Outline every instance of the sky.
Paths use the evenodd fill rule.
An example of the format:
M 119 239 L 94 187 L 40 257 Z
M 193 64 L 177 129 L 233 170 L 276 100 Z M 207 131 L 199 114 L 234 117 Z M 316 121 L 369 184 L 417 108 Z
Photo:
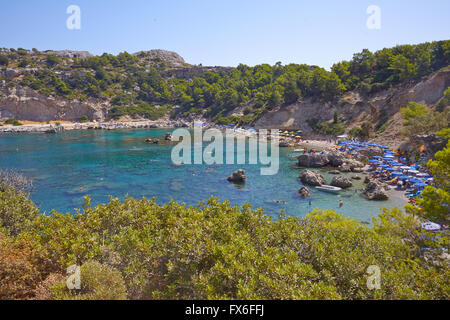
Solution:
M 251 66 L 263 63 L 303 63 L 320 66 L 329 69 L 333 63 L 351 59 L 354 53 L 366 48 L 372 51 L 401 44 L 414 44 L 430 41 L 450 39 L 450 0 L 345 0 L 335 1 L 313 0 L 111 0 L 15 0 L 2 2 L 0 13 L 0 47 L 48 50 L 85 50 L 97 55 L 105 52 L 115 54 L 125 51 L 132 53 L 143 50 L 162 49 L 178 52 L 188 63 L 215 66 L 237 66 L 240 62 Z M 72 30 L 67 28 L 66 22 L 70 15 L 66 11 L 70 5 L 77 5 L 80 9 L 81 29 Z M 373 14 L 366 11 L 370 5 L 376 5 L 380 10 L 380 29 L 368 29 L 366 22 Z

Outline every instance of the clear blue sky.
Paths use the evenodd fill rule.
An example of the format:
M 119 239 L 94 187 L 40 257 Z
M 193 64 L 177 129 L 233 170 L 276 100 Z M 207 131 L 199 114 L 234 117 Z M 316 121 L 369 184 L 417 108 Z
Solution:
M 410 44 L 450 38 L 450 0 L 389 0 L 346 0 L 334 1 L 312 0 L 167 0 L 36 0 L 3 1 L 0 12 L 0 47 L 19 48 L 87 50 L 94 54 L 128 52 L 152 49 L 164 49 L 178 52 L 190 64 L 235 66 L 241 63 L 252 65 L 263 63 L 306 63 L 329 68 L 334 62 L 351 59 L 352 54 L 366 48 L 373 51 L 399 44 Z M 67 15 L 66 8 L 73 3 L 81 8 L 81 30 L 67 30 L 66 25 Z M 366 27 L 367 7 L 372 4 L 381 7 L 381 30 L 370 30 Z

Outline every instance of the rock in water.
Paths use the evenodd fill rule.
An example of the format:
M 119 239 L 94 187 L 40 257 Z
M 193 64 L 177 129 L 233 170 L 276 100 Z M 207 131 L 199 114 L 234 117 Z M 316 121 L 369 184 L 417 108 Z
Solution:
M 337 187 L 344 189 L 349 188 L 352 186 L 353 186 L 353 184 L 348 178 L 341 176 L 337 176 L 332 178 L 334 179 L 332 180 L 331 181 L 331 185 Z
M 389 198 L 385 190 L 385 186 L 377 180 L 372 180 L 374 181 L 370 181 L 364 190 L 363 194 L 370 200 L 388 200 Z
M 302 182 L 303 183 L 314 186 L 319 186 L 325 184 L 326 184 L 326 182 L 324 178 L 320 173 L 309 170 L 304 170 L 300 175 L 300 179 Z
M 308 154 L 303 154 L 299 156 L 298 157 L 298 165 L 302 167 L 313 168 L 323 167 L 327 165 L 329 162 L 327 155 L 323 154 L 314 154 L 310 153 Z
M 246 180 L 245 172 L 243 169 L 239 169 L 232 173 L 227 179 L 228 181 L 233 182 L 245 182 Z
M 168 131 L 165 135 L 165 140 L 168 141 L 172 141 L 172 134 L 169 132 Z
M 302 198 L 306 198 L 310 197 L 310 192 L 304 185 L 299 191 L 300 194 Z

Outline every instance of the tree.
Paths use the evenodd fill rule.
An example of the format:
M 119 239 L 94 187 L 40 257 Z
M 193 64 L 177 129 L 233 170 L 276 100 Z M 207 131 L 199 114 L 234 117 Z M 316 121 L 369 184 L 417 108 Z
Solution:
M 48 55 L 47 55 L 46 59 L 46 63 L 50 66 L 54 66 L 58 64 L 59 63 L 59 59 L 56 55 L 50 54 Z
M 9 62 L 9 59 L 4 55 L 0 55 L 0 65 L 2 65 L 7 66 Z
M 407 205 L 406 208 L 408 212 L 437 222 L 448 223 L 450 222 L 450 210 L 449 212 L 450 200 L 450 141 L 443 150 L 436 152 L 435 156 L 435 160 L 429 160 L 428 166 L 433 176 L 435 187 L 430 186 L 426 187 L 422 193 L 422 199 L 417 199 L 417 206 Z

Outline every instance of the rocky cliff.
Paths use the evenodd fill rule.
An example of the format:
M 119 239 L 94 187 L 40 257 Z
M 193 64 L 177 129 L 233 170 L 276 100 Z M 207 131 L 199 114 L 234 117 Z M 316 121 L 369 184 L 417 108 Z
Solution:
M 415 84 L 405 84 L 382 91 L 372 95 L 364 96 L 357 92 L 349 92 L 335 102 L 322 103 L 311 99 L 305 99 L 298 103 L 274 109 L 263 115 L 256 123 L 256 128 L 299 128 L 307 134 L 313 134 L 312 129 L 308 124 L 308 120 L 315 119 L 322 122 L 332 120 L 335 111 L 344 118 L 348 130 L 368 120 L 375 125 L 385 124 L 385 129 L 379 138 L 395 141 L 398 137 L 399 130 L 402 126 L 402 121 L 400 113 L 400 108 L 405 106 L 411 101 L 433 106 L 442 98 L 444 92 L 450 85 L 450 68 L 435 73 Z
M 110 107 L 108 102 L 100 102 L 95 99 L 90 99 L 86 101 L 69 100 L 59 97 L 45 96 L 32 89 L 19 86 L 10 88 L 2 87 L 0 89 L 0 122 L 9 118 L 13 118 L 21 120 L 42 121 L 59 120 L 76 121 L 82 116 L 86 116 L 90 119 L 99 120 L 104 120 L 108 108 Z

